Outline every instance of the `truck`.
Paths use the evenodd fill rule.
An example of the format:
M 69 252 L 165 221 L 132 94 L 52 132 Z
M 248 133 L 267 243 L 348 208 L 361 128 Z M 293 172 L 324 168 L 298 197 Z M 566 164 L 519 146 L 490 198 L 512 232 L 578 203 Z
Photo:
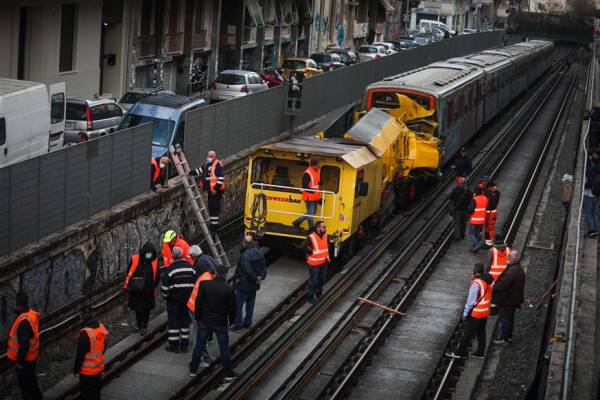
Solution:
M 41 155 L 62 147 L 65 123 L 66 99 L 65 82 L 48 85 L 41 83 L 11 79 L 0 78 L 0 168 L 34 157 Z

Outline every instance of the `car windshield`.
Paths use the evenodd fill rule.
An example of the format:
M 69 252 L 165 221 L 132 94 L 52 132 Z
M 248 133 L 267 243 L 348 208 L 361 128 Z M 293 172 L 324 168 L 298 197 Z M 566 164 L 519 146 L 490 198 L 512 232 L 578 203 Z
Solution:
M 245 76 L 241 75 L 224 73 L 222 73 L 218 75 L 216 79 L 216 83 L 224 84 L 229 85 L 243 85 L 246 83 L 245 80 Z
M 87 116 L 86 115 L 87 105 L 83 103 L 79 103 L 67 102 L 66 109 L 66 119 L 68 120 L 85 121 Z
M 148 95 L 147 93 L 133 92 L 129 92 L 124 94 L 120 101 L 120 103 L 133 104 L 137 103 L 139 100 Z
M 170 144 L 170 138 L 173 130 L 174 122 L 170 120 L 132 114 L 128 114 L 121 123 L 119 130 L 129 128 L 148 123 L 153 123 L 152 136 L 152 145 L 164 147 Z
M 359 51 L 361 53 L 366 53 L 373 54 L 377 53 L 377 48 L 373 47 L 361 47 Z
M 305 68 L 306 64 L 305 61 L 299 60 L 285 60 L 282 65 L 283 68 L 288 69 L 300 69 Z

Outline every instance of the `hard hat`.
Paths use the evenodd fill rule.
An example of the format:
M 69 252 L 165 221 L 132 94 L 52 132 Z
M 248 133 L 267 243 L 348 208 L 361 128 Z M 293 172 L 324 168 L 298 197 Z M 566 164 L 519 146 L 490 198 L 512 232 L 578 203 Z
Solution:
M 172 230 L 168 230 L 164 235 L 164 239 L 163 242 L 168 243 L 169 243 L 175 239 L 176 237 L 176 232 Z

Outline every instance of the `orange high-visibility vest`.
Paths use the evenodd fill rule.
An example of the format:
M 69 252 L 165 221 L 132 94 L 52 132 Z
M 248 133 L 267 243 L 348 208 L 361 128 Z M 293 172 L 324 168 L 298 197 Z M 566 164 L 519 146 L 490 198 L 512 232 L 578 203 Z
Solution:
M 158 180 L 160 175 L 161 169 L 160 171 L 159 163 L 155 160 L 157 159 L 152 158 L 151 161 L 151 165 L 153 165 L 155 167 L 152 179 L 153 181 L 153 183 L 156 183 Z
M 217 164 L 221 164 L 222 169 L 223 168 L 223 164 L 218 160 L 216 159 L 212 162 L 209 174 L 209 185 L 210 191 L 215 191 L 215 187 L 218 182 L 218 177 L 217 177 L 215 172 Z M 204 189 L 204 179 L 201 179 L 200 182 L 201 188 Z M 223 178 L 223 182 L 221 187 L 221 191 L 225 189 L 225 181 Z
M 476 318 L 487 318 L 490 314 L 490 304 L 492 292 L 492 288 L 482 279 L 478 278 L 473 279 L 473 283 L 479 285 L 479 296 L 478 301 L 474 307 L 471 312 L 471 317 Z
M 510 248 L 501 249 L 497 249 L 495 246 L 491 248 L 492 255 L 492 259 L 490 267 L 490 274 L 495 282 L 507 267 L 508 256 L 510 252 Z
M 470 217 L 470 224 L 477 225 L 484 225 L 486 218 L 486 211 L 488 200 L 485 195 L 478 195 L 473 197 L 475 204 L 475 208 L 473 212 Z
M 124 289 L 128 289 L 128 285 L 136 270 L 139 264 L 139 260 L 140 256 L 138 254 L 134 254 L 131 256 L 132 264 L 125 278 L 125 283 L 123 287 Z M 158 272 L 158 260 L 156 259 L 152 261 L 153 280 L 156 281 L 157 276 Z
M 312 167 L 309 167 L 303 172 L 309 175 L 310 179 L 309 185 L 309 189 L 316 190 L 314 191 L 303 190 L 302 195 L 302 200 L 307 201 L 318 201 L 321 199 L 321 195 L 319 191 L 320 189 L 319 182 L 320 184 L 320 171 Z
M 39 313 L 36 312 L 30 309 L 30 310 L 19 315 L 13 323 L 9 331 L 8 342 L 8 348 L 6 354 L 9 359 L 13 361 L 17 361 L 19 346 L 18 338 L 17 334 L 18 328 L 21 322 L 26 321 L 30 324 L 33 331 L 33 337 L 30 338 L 28 351 L 25 357 L 25 361 L 34 361 L 38 359 L 39 355 Z
M 85 354 L 83 363 L 80 369 L 80 374 L 85 375 L 98 375 L 105 369 L 105 359 L 104 352 L 106 344 L 106 339 L 108 336 L 108 332 L 101 322 L 98 328 L 83 328 L 80 333 L 86 333 L 90 341 L 90 350 Z
M 191 263 L 192 261 L 191 257 L 189 256 L 189 244 L 183 239 L 183 237 L 179 235 L 177 235 L 177 237 L 172 247 L 168 243 L 165 243 L 163 242 L 163 245 L 162 245 L 163 265 L 164 265 L 164 267 L 169 267 L 172 264 L 173 261 L 173 258 L 172 258 L 172 247 L 180 247 L 183 250 L 183 258 L 186 261 Z
M 307 263 L 311 266 L 318 266 L 330 261 L 328 247 L 328 240 L 326 232 L 321 238 L 315 231 L 308 236 L 310 240 L 312 245 L 312 254 L 307 257 Z
M 194 287 L 189 299 L 188 298 L 187 306 L 189 310 L 193 313 L 195 313 L 195 304 L 201 282 L 207 280 L 212 280 L 214 276 L 209 272 L 207 272 L 209 271 L 205 272 L 199 277 L 195 283 Z

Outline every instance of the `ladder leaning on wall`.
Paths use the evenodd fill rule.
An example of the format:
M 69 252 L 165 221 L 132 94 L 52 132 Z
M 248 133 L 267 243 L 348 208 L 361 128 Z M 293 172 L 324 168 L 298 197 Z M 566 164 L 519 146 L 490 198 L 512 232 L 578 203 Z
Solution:
M 169 146 L 170 154 L 178 173 L 180 180 L 184 187 L 190 201 L 195 214 L 206 240 L 215 259 L 219 263 L 224 265 L 229 269 L 230 263 L 221 241 L 217 233 L 211 232 L 208 225 L 209 215 L 199 188 L 194 179 L 189 173 L 191 169 L 179 144 Z

